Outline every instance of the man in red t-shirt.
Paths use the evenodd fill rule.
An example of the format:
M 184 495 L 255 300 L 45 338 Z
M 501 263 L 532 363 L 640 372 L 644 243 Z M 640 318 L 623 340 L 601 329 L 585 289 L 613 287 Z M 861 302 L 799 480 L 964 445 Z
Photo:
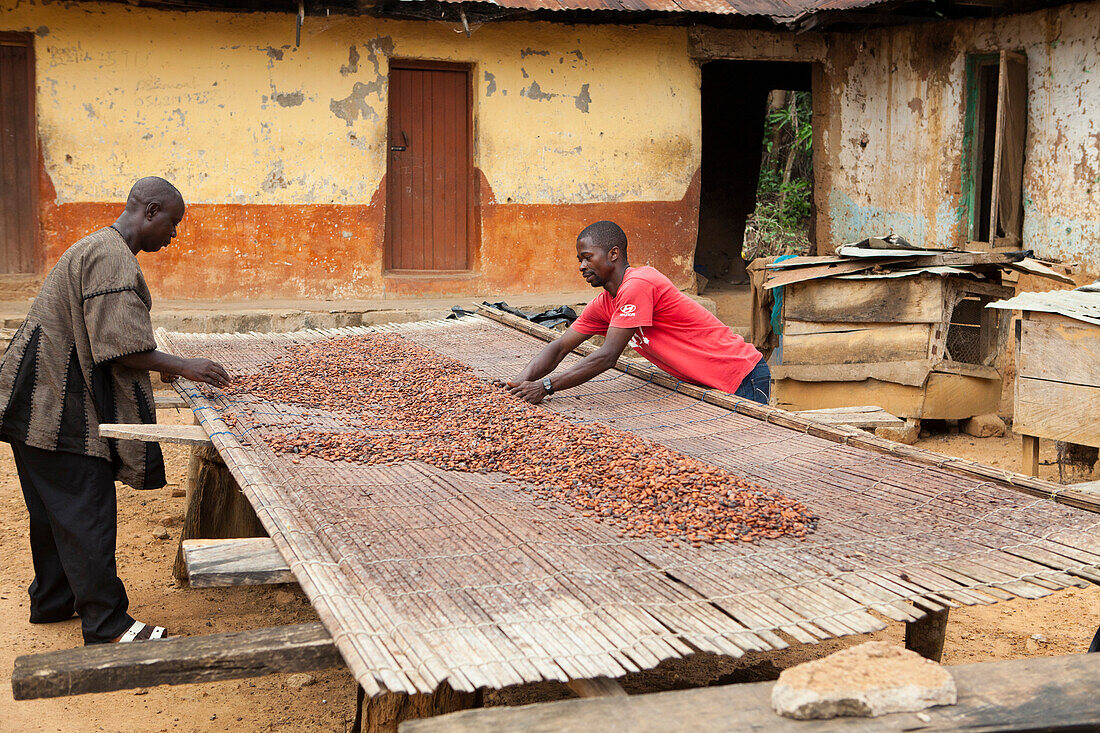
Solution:
M 770 398 L 770 372 L 760 353 L 703 307 L 679 291 L 663 274 L 651 267 L 630 267 L 627 257 L 627 238 L 622 229 L 611 221 L 599 221 L 582 230 L 575 246 L 582 276 L 591 286 L 604 288 L 560 338 L 545 347 L 508 386 L 511 393 L 535 404 L 553 392 L 574 387 L 613 367 L 627 345 L 661 369 L 683 381 L 725 391 L 766 405 Z M 561 374 L 549 376 L 567 354 L 592 335 L 606 335 L 604 345 Z

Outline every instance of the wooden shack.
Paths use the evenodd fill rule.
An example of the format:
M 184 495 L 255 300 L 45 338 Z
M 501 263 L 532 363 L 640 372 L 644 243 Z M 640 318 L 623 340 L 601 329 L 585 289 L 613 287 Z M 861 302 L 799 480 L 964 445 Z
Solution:
M 1021 472 L 1037 476 L 1039 439 L 1043 438 L 1100 448 L 1100 289 L 1021 294 L 1011 299 L 992 304 L 990 309 L 1002 312 L 1018 309 L 1022 313 L 1017 329 L 1013 431 L 1023 438 Z
M 875 404 L 900 417 L 918 419 L 962 419 L 998 410 L 1002 388 L 1001 360 L 1007 336 L 1007 314 L 984 306 L 1013 294 L 1013 288 L 952 267 L 884 273 L 857 273 L 793 283 L 784 287 L 782 311 L 783 335 L 773 371 L 775 405 L 791 411 Z

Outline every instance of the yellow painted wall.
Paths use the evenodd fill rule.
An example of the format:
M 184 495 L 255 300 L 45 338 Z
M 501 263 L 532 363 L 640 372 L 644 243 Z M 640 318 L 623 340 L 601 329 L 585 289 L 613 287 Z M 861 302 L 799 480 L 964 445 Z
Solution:
M 631 232 L 639 250 L 675 248 L 655 256 L 684 285 L 690 276 L 695 222 L 661 223 L 671 212 L 655 208 L 650 222 L 645 204 L 680 205 L 692 197 L 693 180 L 700 164 L 698 66 L 688 58 L 686 29 L 673 28 L 504 23 L 482 25 L 468 38 L 451 24 L 381 20 L 351 16 L 306 17 L 300 48 L 295 48 L 293 15 L 161 11 L 116 4 L 64 4 L 0 0 L 0 30 L 35 32 L 38 130 L 47 189 L 43 217 L 45 260 L 52 262 L 90 220 L 73 225 L 57 219 L 65 205 L 110 205 L 122 200 L 135 177 L 154 173 L 174 180 L 191 206 L 185 226 L 203 233 L 192 240 L 214 267 L 237 261 L 260 278 L 245 294 L 279 297 L 373 296 L 392 292 L 381 272 L 381 213 L 340 207 L 369 207 L 384 178 L 386 159 L 387 74 L 389 57 L 447 60 L 472 64 L 474 79 L 475 165 L 484 175 L 482 207 L 536 206 L 528 211 L 484 211 L 476 279 L 427 289 L 512 292 L 580 286 L 572 270 L 547 262 L 539 276 L 508 276 L 508 264 L 488 256 L 495 247 L 522 248 L 528 261 L 556 260 L 572 248 L 572 238 L 543 220 L 559 208 L 569 224 L 600 217 L 599 204 L 633 205 Z M 295 220 L 283 207 L 337 207 L 332 231 L 324 232 L 325 215 L 309 214 L 309 251 L 294 249 L 292 225 L 262 224 L 259 219 Z M 268 236 L 282 238 L 273 251 L 219 220 L 215 207 L 240 206 Z M 185 297 L 184 285 L 152 263 L 145 267 L 173 297 Z M 293 255 L 294 274 L 262 270 L 267 255 Z M 340 281 L 324 273 L 336 265 L 344 273 Z

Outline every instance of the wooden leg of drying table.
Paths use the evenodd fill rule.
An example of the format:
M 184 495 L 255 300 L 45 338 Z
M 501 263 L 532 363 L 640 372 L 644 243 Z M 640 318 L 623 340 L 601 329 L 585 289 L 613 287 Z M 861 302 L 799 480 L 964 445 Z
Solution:
M 916 652 L 922 656 L 937 662 L 941 661 L 948 620 L 949 610 L 945 609 L 937 612 L 928 612 L 924 618 L 906 623 L 905 632 L 905 648 Z
M 397 733 L 399 724 L 404 721 L 435 716 L 482 706 L 482 690 L 470 693 L 455 691 L 446 682 L 432 694 L 409 695 L 404 693 L 389 693 L 367 700 L 362 688 L 358 686 L 357 711 L 356 718 L 352 728 L 352 733 Z
M 181 581 L 188 577 L 181 542 L 188 539 L 218 539 L 262 537 L 267 535 L 248 499 L 244 496 L 236 482 L 215 449 L 207 447 L 196 447 L 192 452 L 188 470 L 187 507 L 181 532 L 180 545 L 172 574 Z
M 1031 476 L 1038 476 L 1039 472 L 1039 437 L 1024 435 L 1022 438 L 1022 456 L 1021 473 Z

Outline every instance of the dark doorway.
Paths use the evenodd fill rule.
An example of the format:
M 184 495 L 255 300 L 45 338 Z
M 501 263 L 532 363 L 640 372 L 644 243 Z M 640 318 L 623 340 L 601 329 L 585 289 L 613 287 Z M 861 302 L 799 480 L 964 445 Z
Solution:
M 745 263 L 741 256 L 746 224 L 756 205 L 769 93 L 774 90 L 811 91 L 812 64 L 799 62 L 723 61 L 708 62 L 702 66 L 702 154 L 699 229 L 695 259 L 695 269 L 709 281 L 708 290 L 747 282 Z
M 472 228 L 471 119 L 469 70 L 466 66 L 433 62 L 393 61 L 389 73 L 389 151 L 387 176 L 386 267 L 387 271 L 464 271 L 469 269 L 469 245 Z
M 36 179 L 37 161 L 34 113 L 34 80 L 33 37 L 29 34 L 0 34 L 0 274 L 36 273 L 38 269 L 37 252 Z

